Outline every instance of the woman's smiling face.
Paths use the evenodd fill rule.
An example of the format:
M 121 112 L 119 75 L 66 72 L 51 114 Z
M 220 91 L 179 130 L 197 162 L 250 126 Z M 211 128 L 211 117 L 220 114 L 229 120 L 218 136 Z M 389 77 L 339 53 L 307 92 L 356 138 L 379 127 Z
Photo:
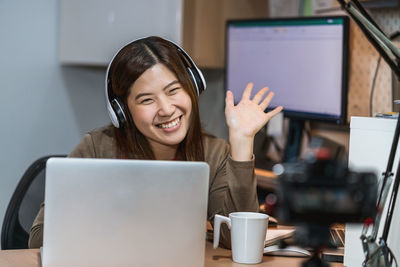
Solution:
M 174 73 L 169 70 L 165 65 L 158 63 L 144 72 L 133 84 L 130 89 L 130 93 L 127 100 L 129 110 L 135 124 L 138 129 L 148 140 L 153 150 L 163 149 L 170 147 L 176 149 L 184 139 L 188 131 L 191 120 L 192 103 L 189 95 L 182 86 Z

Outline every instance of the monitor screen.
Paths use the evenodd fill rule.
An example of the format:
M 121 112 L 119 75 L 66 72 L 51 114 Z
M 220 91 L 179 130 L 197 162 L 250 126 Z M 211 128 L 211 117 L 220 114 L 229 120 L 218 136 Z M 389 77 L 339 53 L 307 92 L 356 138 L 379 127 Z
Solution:
M 264 86 L 268 86 L 275 94 L 270 106 L 272 108 L 282 104 L 286 117 L 311 120 L 320 120 L 341 123 L 346 122 L 347 96 L 347 70 L 349 19 L 344 16 L 333 16 L 329 17 L 295 18 L 266 19 L 262 20 L 236 20 L 228 21 L 227 26 L 226 51 L 226 89 L 233 91 L 236 104 L 240 99 L 247 82 L 254 82 L 253 94 Z

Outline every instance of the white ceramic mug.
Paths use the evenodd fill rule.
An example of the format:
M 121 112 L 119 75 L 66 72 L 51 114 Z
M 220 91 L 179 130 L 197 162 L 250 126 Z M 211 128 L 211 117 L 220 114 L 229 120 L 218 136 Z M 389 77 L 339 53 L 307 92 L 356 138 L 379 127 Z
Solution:
M 215 215 L 214 222 L 214 241 L 213 246 L 214 248 L 218 247 L 219 241 L 221 223 L 226 223 L 231 231 L 231 237 L 232 257 L 234 262 L 240 263 L 253 264 L 260 263 L 262 260 L 264 249 L 266 233 L 268 225 L 269 216 L 265 214 L 252 212 L 235 212 L 229 214 L 229 218 L 221 215 Z

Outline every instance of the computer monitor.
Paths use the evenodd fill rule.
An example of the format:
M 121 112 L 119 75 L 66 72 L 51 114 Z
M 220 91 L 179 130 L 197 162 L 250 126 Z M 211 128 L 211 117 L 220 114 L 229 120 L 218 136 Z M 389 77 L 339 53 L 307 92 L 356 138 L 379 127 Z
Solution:
M 349 19 L 345 16 L 326 16 L 324 17 L 285 18 L 251 20 L 231 20 L 227 22 L 226 35 L 226 89 L 233 91 L 236 104 L 240 99 L 247 82 L 254 82 L 253 94 L 259 89 L 267 85 L 275 94 L 269 108 L 282 105 L 284 109 L 284 115 L 290 119 L 290 125 L 288 141 L 286 146 L 285 161 L 292 161 L 298 156 L 302 133 L 302 127 L 304 120 L 316 120 L 340 124 L 347 122 L 348 53 Z

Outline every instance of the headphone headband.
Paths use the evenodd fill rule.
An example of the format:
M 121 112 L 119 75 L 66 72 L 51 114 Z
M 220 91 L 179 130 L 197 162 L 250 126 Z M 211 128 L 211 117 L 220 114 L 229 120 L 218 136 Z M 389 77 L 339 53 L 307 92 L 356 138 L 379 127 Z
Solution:
M 115 58 L 124 48 L 137 41 L 144 40 L 150 37 L 146 37 L 133 40 L 118 50 L 112 58 L 107 68 L 105 78 L 105 93 L 107 109 L 109 115 L 112 123 L 117 128 L 123 127 L 127 121 L 127 117 L 124 110 L 124 106 L 122 102 L 114 95 L 112 87 L 112 78 L 110 73 L 110 69 L 113 62 Z M 160 38 L 171 44 L 175 47 L 191 79 L 196 90 L 197 97 L 206 89 L 206 83 L 203 75 L 199 68 L 197 67 L 192 59 L 185 50 L 178 45 L 172 41 L 162 38 Z

